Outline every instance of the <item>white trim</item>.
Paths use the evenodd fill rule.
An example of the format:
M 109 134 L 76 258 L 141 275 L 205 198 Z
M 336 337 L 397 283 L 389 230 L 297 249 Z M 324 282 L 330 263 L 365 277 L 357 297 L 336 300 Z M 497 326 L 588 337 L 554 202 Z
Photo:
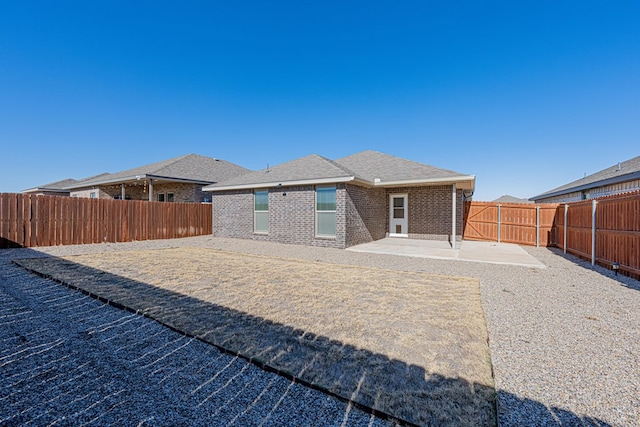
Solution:
M 209 191 L 213 192 L 220 191 L 249 189 L 266 188 L 281 186 L 314 185 L 320 185 L 350 182 L 368 187 L 392 187 L 413 186 L 433 184 L 439 184 L 468 183 L 470 188 L 474 187 L 475 175 L 464 175 L 462 176 L 456 176 L 436 178 L 390 181 L 370 181 L 361 179 L 353 176 L 345 177 L 341 177 L 284 181 L 273 181 L 261 183 L 253 183 L 233 185 L 210 185 L 203 188 L 203 191 Z M 465 185 L 460 185 L 459 188 L 464 189 Z
M 262 183 L 255 183 L 212 187 L 212 186 L 203 187 L 203 191 L 212 191 L 210 192 L 220 191 L 263 188 L 292 186 L 305 185 L 319 185 L 341 183 L 354 181 L 365 182 L 352 176 L 348 177 L 327 178 L 317 179 L 313 179 L 290 181 L 277 181 Z
M 475 176 L 471 175 L 466 176 L 456 176 L 437 178 L 404 180 L 392 181 L 374 182 L 373 185 L 377 187 L 402 186 L 416 185 L 433 183 L 436 184 L 450 184 L 454 183 L 467 181 L 473 183 L 475 180 Z
M 121 183 L 125 184 L 135 182 L 144 179 L 155 179 L 158 181 L 163 181 L 175 183 L 187 183 L 205 185 L 210 185 L 214 182 L 210 181 L 193 180 L 186 178 L 167 177 L 149 174 L 140 174 L 142 175 L 129 176 L 117 178 L 109 178 L 101 180 L 81 182 L 68 186 L 62 188 L 66 190 L 74 190 L 81 189 L 92 186 L 96 186 L 111 185 Z
M 389 233 L 389 237 L 393 237 L 408 238 L 409 236 L 408 234 L 394 233 Z

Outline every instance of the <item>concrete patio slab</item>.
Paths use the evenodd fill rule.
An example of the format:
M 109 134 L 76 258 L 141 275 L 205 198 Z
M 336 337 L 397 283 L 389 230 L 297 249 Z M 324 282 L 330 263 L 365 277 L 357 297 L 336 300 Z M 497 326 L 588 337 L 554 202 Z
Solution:
M 452 249 L 450 243 L 446 241 L 423 240 L 399 238 L 387 238 L 351 247 L 346 250 L 357 252 L 375 253 L 423 258 L 466 261 L 496 264 L 514 265 L 537 268 L 545 268 L 545 265 L 540 262 L 518 245 L 514 244 L 491 242 L 468 241 L 458 242 L 456 249 Z

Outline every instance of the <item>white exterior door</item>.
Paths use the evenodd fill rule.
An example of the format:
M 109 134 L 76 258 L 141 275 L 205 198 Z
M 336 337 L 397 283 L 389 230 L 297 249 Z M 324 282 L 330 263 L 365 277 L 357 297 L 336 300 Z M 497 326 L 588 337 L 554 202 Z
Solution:
M 393 237 L 408 237 L 408 194 L 390 194 L 390 201 L 389 224 L 390 226 L 389 235 Z

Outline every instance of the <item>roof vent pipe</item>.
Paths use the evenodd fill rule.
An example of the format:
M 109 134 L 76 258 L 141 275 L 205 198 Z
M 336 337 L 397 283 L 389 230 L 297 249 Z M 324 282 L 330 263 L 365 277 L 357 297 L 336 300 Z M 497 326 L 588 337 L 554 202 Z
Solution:
M 619 161 L 617 167 L 616 171 L 621 171 L 621 164 Z

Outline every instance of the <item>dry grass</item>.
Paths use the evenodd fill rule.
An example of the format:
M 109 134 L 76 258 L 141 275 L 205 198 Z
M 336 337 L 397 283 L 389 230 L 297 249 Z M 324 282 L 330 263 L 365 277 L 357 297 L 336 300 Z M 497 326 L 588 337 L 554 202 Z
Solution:
M 479 282 L 475 279 L 393 271 L 242 254 L 201 248 L 172 249 L 109 253 L 67 257 L 66 262 L 59 259 L 21 260 L 25 267 L 90 290 L 147 313 L 181 329 L 290 373 L 348 398 L 418 424 L 495 425 L 494 396 L 486 328 L 480 300 Z

